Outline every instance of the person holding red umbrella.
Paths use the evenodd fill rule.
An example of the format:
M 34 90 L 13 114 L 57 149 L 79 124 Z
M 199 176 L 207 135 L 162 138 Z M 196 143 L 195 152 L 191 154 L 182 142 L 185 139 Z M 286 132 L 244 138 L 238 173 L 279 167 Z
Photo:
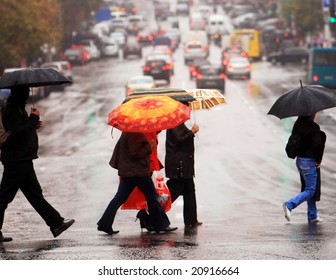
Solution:
M 162 232 L 174 231 L 178 227 L 170 227 L 170 222 L 164 210 L 158 200 L 154 184 L 151 177 L 150 162 L 150 156 L 156 144 L 156 139 L 148 140 L 144 133 L 132 132 L 123 132 L 115 147 L 110 161 L 110 165 L 118 170 L 118 174 L 120 178 L 118 189 L 113 199 L 111 200 L 97 224 L 98 231 L 102 231 L 110 235 L 120 232 L 112 228 L 116 212 L 127 199 L 135 188 L 136 186 L 144 195 L 147 202 L 150 219 L 151 228 L 146 228 L 151 231 Z

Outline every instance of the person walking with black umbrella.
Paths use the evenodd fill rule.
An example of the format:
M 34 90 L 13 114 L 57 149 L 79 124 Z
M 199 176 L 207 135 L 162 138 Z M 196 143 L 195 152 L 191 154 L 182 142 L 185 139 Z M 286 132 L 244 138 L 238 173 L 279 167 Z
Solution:
M 26 103 L 29 97 L 29 86 L 11 87 L 11 94 L 8 99 L 2 114 L 2 118 L 5 129 L 11 131 L 11 135 L 1 149 L 1 154 L 0 159 L 4 167 L 3 175 L 0 186 L 0 242 L 7 242 L 12 240 L 12 238 L 3 236 L 1 231 L 3 224 L 5 211 L 8 206 L 13 200 L 18 190 L 20 189 L 29 202 L 43 219 L 49 227 L 54 237 L 58 236 L 75 222 L 73 219 L 66 220 L 48 203 L 44 197 L 33 166 L 33 160 L 38 158 L 38 142 L 37 129 L 41 127 L 42 123 L 40 120 L 40 111 L 33 107 L 29 116 L 25 109 Z
M 315 114 L 310 116 L 299 116 L 294 125 L 292 133 L 299 135 L 301 144 L 298 149 L 296 160 L 296 165 L 299 172 L 302 185 L 302 189 L 300 193 L 287 201 L 283 204 L 284 215 L 288 222 L 290 219 L 291 211 L 305 201 L 307 201 L 307 218 L 309 223 L 320 222 L 323 220 L 318 216 L 316 201 L 320 200 L 320 167 L 324 151 L 326 136 L 324 132 L 320 130 L 319 126 L 315 121 L 314 123 Z

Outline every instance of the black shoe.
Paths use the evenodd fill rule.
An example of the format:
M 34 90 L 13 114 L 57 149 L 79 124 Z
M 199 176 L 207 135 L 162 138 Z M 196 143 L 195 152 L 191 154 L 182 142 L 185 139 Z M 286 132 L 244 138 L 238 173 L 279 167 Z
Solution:
M 202 225 L 204 223 L 197 221 L 196 222 L 188 224 L 185 224 L 186 227 L 197 227 Z
M 160 232 L 169 232 L 174 231 L 178 229 L 177 227 L 171 227 L 167 226 L 169 227 L 163 228 L 165 229 L 155 230 L 157 233 Z
M 152 227 L 150 222 L 150 218 L 146 210 L 143 209 L 139 211 L 136 216 L 136 220 L 139 219 L 140 221 L 140 225 L 141 229 L 145 228 L 149 231 L 153 231 L 153 227 Z
M 108 229 L 98 225 L 97 229 L 98 231 L 102 231 L 109 235 L 111 235 L 119 233 L 119 231 L 115 231 L 111 228 L 112 229 Z
M 55 237 L 59 236 L 62 232 L 68 229 L 75 221 L 74 219 L 67 219 L 65 220 L 64 220 L 62 224 L 59 227 L 51 229 L 51 231 L 54 237 Z
M 3 242 L 9 242 L 13 240 L 12 237 L 4 237 L 1 231 L 0 232 L 0 243 Z

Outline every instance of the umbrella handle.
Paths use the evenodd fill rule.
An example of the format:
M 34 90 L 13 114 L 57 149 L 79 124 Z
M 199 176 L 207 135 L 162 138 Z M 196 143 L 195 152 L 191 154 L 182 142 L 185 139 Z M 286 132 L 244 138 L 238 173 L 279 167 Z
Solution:
M 34 92 L 33 88 L 31 88 L 32 96 L 32 107 L 35 108 L 35 105 L 34 102 L 35 104 L 34 99 Z
M 114 138 L 113 133 L 113 128 L 112 126 L 111 133 L 111 138 L 113 139 Z

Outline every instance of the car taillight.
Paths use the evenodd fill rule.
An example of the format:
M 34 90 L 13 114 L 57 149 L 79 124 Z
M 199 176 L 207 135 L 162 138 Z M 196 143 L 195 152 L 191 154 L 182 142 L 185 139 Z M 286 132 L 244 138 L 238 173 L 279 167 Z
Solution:
M 230 69 L 232 69 L 233 68 L 231 64 L 228 64 L 227 68 Z
M 199 72 L 196 76 L 197 79 L 201 79 L 202 77 L 202 76 Z
M 169 65 L 165 65 L 161 67 L 163 68 L 161 69 L 165 70 L 169 70 L 170 69 Z
M 137 30 L 140 28 L 138 26 L 133 26 L 135 27 L 132 29 Z
M 136 40 L 139 41 L 140 41 L 140 36 L 136 36 Z
M 224 79 L 225 78 L 225 74 L 223 73 L 220 74 L 220 79 Z
M 150 69 L 150 67 L 148 66 L 144 66 L 143 70 L 145 71 L 149 71 Z
M 319 78 L 318 75 L 314 75 L 313 77 L 313 81 L 316 82 L 320 79 Z
M 153 36 L 148 36 L 148 40 L 151 41 L 153 40 Z
M 228 64 L 228 60 L 226 59 L 225 58 L 222 62 L 223 65 L 227 65 Z
M 246 57 L 248 57 L 246 52 L 241 52 L 241 56 L 248 58 Z
M 204 45 L 202 48 L 202 51 L 206 51 L 207 49 L 206 45 L 205 47 Z
M 250 64 L 245 67 L 249 70 L 251 70 L 251 65 Z

